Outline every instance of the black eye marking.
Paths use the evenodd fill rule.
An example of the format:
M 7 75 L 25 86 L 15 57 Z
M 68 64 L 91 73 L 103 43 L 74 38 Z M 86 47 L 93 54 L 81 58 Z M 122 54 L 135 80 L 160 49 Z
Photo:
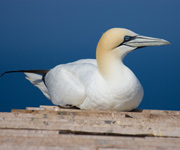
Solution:
M 124 38 L 124 42 L 126 42 L 130 40 L 132 38 L 129 36 L 125 36 Z
M 124 39 L 123 43 L 126 42 L 130 41 L 131 40 L 135 39 L 135 36 L 131 37 L 133 36 L 125 36 Z
M 127 45 L 123 43 L 125 43 L 132 40 L 136 38 L 136 36 L 124 36 L 124 40 L 121 44 L 116 47 L 118 47 L 124 44 L 125 45 Z

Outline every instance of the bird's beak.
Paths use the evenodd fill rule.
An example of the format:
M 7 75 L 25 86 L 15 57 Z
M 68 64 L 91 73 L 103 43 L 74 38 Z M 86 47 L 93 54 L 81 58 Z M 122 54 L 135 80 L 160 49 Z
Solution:
M 145 36 L 138 35 L 136 36 L 131 40 L 125 43 L 125 45 L 127 45 L 132 47 L 141 48 L 139 47 L 154 46 L 167 45 L 171 44 L 169 42 L 163 39 L 149 37 Z

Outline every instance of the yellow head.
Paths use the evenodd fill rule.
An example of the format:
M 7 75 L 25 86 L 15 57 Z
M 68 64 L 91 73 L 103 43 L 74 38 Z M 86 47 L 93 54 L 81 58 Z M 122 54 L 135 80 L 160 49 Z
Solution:
M 111 73 L 108 72 L 112 72 L 114 71 L 110 68 L 116 68 L 117 70 L 118 66 L 117 63 L 121 63 L 123 59 L 127 54 L 135 49 L 148 46 L 154 46 L 170 44 L 168 41 L 161 39 L 144 36 L 141 36 L 127 29 L 121 28 L 112 28 L 104 33 L 100 39 L 98 43 L 96 53 L 96 57 L 98 65 L 99 70 L 102 76 L 104 76 Z

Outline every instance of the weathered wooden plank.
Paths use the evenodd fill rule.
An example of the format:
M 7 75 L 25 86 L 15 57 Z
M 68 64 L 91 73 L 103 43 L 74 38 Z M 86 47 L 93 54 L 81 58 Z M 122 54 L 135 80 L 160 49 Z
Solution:
M 31 113 L 25 114 L 20 114 L 22 113 L 15 114 L 7 113 L 3 113 L 1 114 L 0 115 L 0 120 L 4 121 L 10 121 L 14 120 L 19 121 L 51 121 L 68 122 L 74 122 L 78 121 L 79 123 L 82 119 L 82 123 L 89 122 L 92 124 L 94 123 L 97 124 L 105 124 L 113 126 L 112 125 L 114 124 L 131 126 L 129 125 L 139 125 L 144 126 L 148 125 L 166 127 L 178 127 L 180 126 L 179 121 L 180 120 L 179 117 L 175 116 L 174 117 L 170 116 L 165 118 L 160 116 L 155 118 L 154 117 L 143 119 L 146 117 L 142 118 L 133 118 L 129 117 L 121 118 L 122 117 L 116 118 L 108 118 L 108 121 L 106 117 L 104 119 L 103 117 L 99 118 L 94 118 L 89 117 L 87 121 L 87 117 L 80 117 L 77 115 L 68 116 L 67 114 L 65 115 L 60 113 L 59 115 L 53 115 L 45 113 L 43 114 L 29 114 Z
M 140 109 L 135 109 L 129 113 L 134 112 L 146 113 L 151 114 L 160 114 L 169 115 L 167 114 L 172 115 L 180 115 L 180 111 L 174 111 L 160 110 L 156 110 Z M 78 110 L 76 111 L 81 111 L 83 110 L 75 109 L 65 109 L 64 107 L 64 109 L 57 106 L 52 106 L 40 105 L 40 107 L 35 107 L 31 108 L 31 110 L 35 110 L 33 108 L 37 109 L 37 108 L 41 109 L 42 107 L 44 110 L 48 110 L 53 111 L 51 110 L 58 111 L 62 111 L 62 110 L 66 111 L 70 111 L 73 110 L 71 111 Z M 104 111 L 106 112 L 113 112 L 113 111 Z M 94 111 L 97 113 L 98 111 Z M 100 112 L 104 112 L 102 111 L 100 111 Z M 117 111 L 114 111 L 114 113 L 115 112 Z
M 164 111 L 160 112 L 158 110 L 156 114 L 156 111 L 149 111 L 149 110 L 141 112 L 118 112 L 100 111 L 91 111 L 70 109 L 62 109 L 57 111 L 49 110 L 51 111 L 47 110 L 12 110 L 12 112 L 17 114 L 19 113 L 23 114 L 24 113 L 41 114 L 43 114 L 47 113 L 53 115 L 61 114 L 65 116 L 65 115 L 69 116 L 77 116 L 84 117 L 82 116 L 89 117 L 99 117 L 99 119 L 103 117 L 116 118 L 116 117 L 137 118 L 135 119 L 140 118 L 155 118 L 167 116 L 169 117 L 170 115 L 171 117 L 175 116 L 176 118 L 180 116 L 179 112 Z
M 0 129 L 0 136 L 9 136 L 16 137 L 20 136 L 27 137 L 42 137 L 46 136 L 51 137 L 51 136 L 55 137 L 59 135 L 59 131 L 42 130 L 32 130 L 18 129 L 20 130 L 14 129 Z
M 65 110 L 57 111 L 34 111 L 36 110 L 31 111 L 23 110 L 18 110 L 20 111 L 15 111 L 17 116 L 20 117 L 20 115 L 26 117 L 28 117 L 26 115 L 34 117 L 40 118 L 44 118 L 44 116 L 57 119 L 80 119 L 85 120 L 88 118 L 88 120 L 103 120 L 110 123 L 114 123 L 112 122 L 115 121 L 120 124 L 119 119 L 127 120 L 131 123 L 133 121 L 138 121 L 142 124 L 152 123 L 156 125 L 156 124 L 160 124 L 170 126 L 178 126 L 179 128 L 180 115 L 177 115 L 177 113 L 172 114 L 166 113 L 154 114 L 156 113 L 150 114 L 152 113 L 147 113 L 127 112 L 103 112 L 99 111 L 99 112 L 90 111 L 68 110 L 70 111 Z M 25 115 L 23 113 L 27 114 Z
M 32 111 L 26 110 L 26 113 L 21 113 L 24 111 L 16 111 L 16 113 L 0 113 L 0 120 L 2 120 L 0 123 L 0 128 L 18 128 L 33 129 L 56 130 L 67 130 L 73 132 L 83 132 L 103 134 L 104 133 L 112 134 L 135 135 L 144 135 L 165 136 L 180 137 L 180 115 L 167 115 L 165 116 L 161 114 L 152 114 L 132 112 L 103 112 L 71 110 L 67 112 L 68 111 L 42 111 L 36 110 Z
M 157 110 L 139 110 L 137 109 L 130 112 L 125 112 L 109 111 L 90 111 L 86 110 L 72 109 L 64 109 L 60 108 L 57 106 L 43 106 L 43 105 L 39 107 L 27 107 L 26 110 L 11 109 L 13 113 L 17 112 L 22 113 L 34 113 L 32 112 L 41 113 L 48 112 L 52 113 L 58 111 L 58 112 L 77 113 L 82 113 L 86 115 L 89 114 L 91 115 L 96 114 L 96 115 L 98 114 L 107 115 L 109 114 L 113 116 L 114 115 L 121 115 L 125 114 L 132 115 L 138 115 L 139 113 L 139 116 L 147 114 L 150 115 L 151 113 L 151 116 L 156 115 L 161 115 L 165 116 L 170 115 L 176 115 L 180 116 L 180 111 L 173 111 Z
M 14 134 L 10 134 L 13 130 L 9 130 L 6 134 L 2 134 L 0 131 L 0 149 L 6 148 L 8 149 L 12 148 L 13 149 L 56 149 L 60 148 L 63 149 L 85 149 L 89 150 L 89 149 L 93 150 L 102 149 L 153 149 L 161 149 L 165 150 L 168 149 L 179 150 L 180 146 L 180 138 L 162 138 L 144 137 L 146 138 L 140 137 L 129 137 L 109 136 L 93 136 L 79 135 L 75 135 L 69 134 L 71 135 L 61 134 L 57 135 L 57 134 L 50 133 L 50 137 L 49 135 L 45 133 L 41 135 L 40 132 L 43 133 L 43 131 L 39 131 L 39 133 L 35 135 L 36 131 L 30 130 L 28 134 L 18 130 L 12 132 Z
M 180 150 L 180 112 L 176 111 L 142 110 L 136 110 L 132 112 L 121 112 L 99 111 L 90 111 L 74 109 L 62 109 L 56 106 L 41 106 L 41 108 L 26 107 L 26 110 L 12 110 L 12 113 L 0 113 L 0 149 L 54 149 L 58 149 L 67 150 L 71 149 L 78 150 L 76 149 L 91 150 L 101 150 L 134 149 L 141 149 L 146 150 L 155 149 L 167 149 Z

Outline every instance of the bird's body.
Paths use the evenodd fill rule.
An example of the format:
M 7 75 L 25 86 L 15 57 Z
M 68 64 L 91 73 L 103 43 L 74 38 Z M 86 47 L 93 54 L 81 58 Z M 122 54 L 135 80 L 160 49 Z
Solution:
M 139 105 L 142 100 L 144 94 L 143 89 L 139 81 L 131 70 L 123 64 L 123 60 L 126 55 L 130 52 L 140 47 L 148 46 L 169 44 L 167 41 L 159 39 L 141 36 L 129 30 L 125 29 L 117 28 L 113 28 L 104 33 L 99 42 L 97 47 L 96 56 L 97 60 L 95 59 L 84 59 L 70 63 L 66 64 L 59 65 L 48 71 L 43 76 L 32 73 L 27 73 L 27 71 L 24 71 L 27 76 L 28 81 L 29 80 L 43 92 L 45 96 L 51 100 L 55 105 L 59 105 L 64 107 L 71 106 L 75 106 L 81 109 L 94 110 L 106 110 L 125 111 L 129 111 L 135 108 Z
M 69 104 L 80 108 L 80 109 L 97 110 L 115 110 L 124 111 L 131 110 L 139 105 L 142 99 L 143 95 L 143 89 L 140 83 L 133 73 L 125 66 L 122 68 L 121 73 L 119 80 L 106 81 L 99 73 L 96 61 L 95 59 L 86 59 L 84 60 L 80 60 L 73 63 L 66 64 L 57 66 L 49 71 L 45 77 L 45 82 L 49 92 L 50 97 L 52 98 L 52 102 L 57 105 L 65 106 Z

